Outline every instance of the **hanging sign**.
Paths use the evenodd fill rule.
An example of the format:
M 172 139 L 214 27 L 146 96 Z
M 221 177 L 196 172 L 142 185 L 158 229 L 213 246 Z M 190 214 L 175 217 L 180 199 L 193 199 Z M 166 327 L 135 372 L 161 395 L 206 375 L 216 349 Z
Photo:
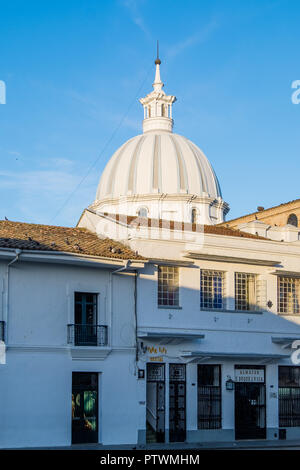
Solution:
M 235 381 L 238 382 L 250 382 L 263 383 L 264 381 L 264 369 L 244 368 L 246 369 L 236 369 L 235 372 Z

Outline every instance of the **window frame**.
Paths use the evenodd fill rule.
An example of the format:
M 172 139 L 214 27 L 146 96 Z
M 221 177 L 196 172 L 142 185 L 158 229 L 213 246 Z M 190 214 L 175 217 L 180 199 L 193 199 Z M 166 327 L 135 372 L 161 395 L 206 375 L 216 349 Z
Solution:
M 213 310 L 222 311 L 226 310 L 227 305 L 226 304 L 226 271 L 213 269 L 209 269 L 203 268 L 205 269 L 200 269 L 200 310 Z M 221 280 L 221 307 L 215 306 L 217 305 L 205 306 L 208 301 L 205 302 L 204 297 L 203 282 L 207 282 L 203 278 L 204 273 L 210 273 L 206 275 L 207 277 L 211 274 L 212 281 L 210 286 L 208 283 L 208 287 L 210 287 L 213 294 L 215 293 L 214 277 L 220 276 Z M 216 297 L 212 295 L 211 300 L 212 298 L 212 305 L 214 302 Z M 209 290 L 207 293 L 209 294 Z
M 235 311 L 240 312 L 256 312 L 261 310 L 258 305 L 257 300 L 257 288 L 258 274 L 246 272 L 236 271 L 234 274 L 234 293 L 235 307 Z M 246 287 L 245 292 L 248 299 L 244 300 L 242 298 L 238 300 L 237 289 L 238 291 L 238 284 L 241 284 L 241 280 L 246 280 Z M 253 290 L 252 294 L 249 290 L 248 282 L 251 278 L 253 281 Z M 240 304 L 244 301 L 248 308 L 243 308 Z M 241 297 L 244 295 L 242 292 L 238 295 Z M 241 279 L 236 279 L 239 275 Z M 251 300 L 251 294 L 253 298 L 251 302 Z M 242 276 L 248 276 L 243 278 Z
M 291 215 L 290 213 L 287 220 L 287 224 L 291 225 L 295 227 L 298 227 L 299 225 L 298 217 L 295 213 L 291 213 Z
M 180 302 L 180 271 L 178 266 L 162 265 L 158 265 L 157 270 L 157 307 L 164 309 L 164 308 L 169 309 L 181 309 Z M 163 288 L 163 279 L 160 275 L 163 269 L 173 269 L 177 271 L 176 282 L 177 280 L 177 285 L 175 285 L 174 299 L 174 303 L 163 303 L 164 289 L 166 293 L 166 298 L 170 293 L 168 283 L 169 280 L 167 275 L 166 278 L 166 289 Z
M 279 315 L 296 316 L 300 316 L 300 278 L 291 276 L 277 276 L 277 312 Z M 284 294 L 288 294 L 293 293 L 293 299 L 284 299 Z M 294 283 L 295 289 L 295 292 L 288 292 L 289 287 L 291 289 Z M 282 282 L 289 283 L 291 287 L 287 286 L 281 285 Z M 289 308 L 291 302 L 293 306 L 293 312 Z M 281 292 L 281 289 L 286 289 L 286 292 Z M 295 305 L 296 301 L 299 307 L 295 308 Z M 282 301 L 281 294 L 283 294 L 283 299 Z M 289 281 L 295 281 L 292 283 Z
M 81 306 L 85 305 L 85 310 L 88 305 L 92 305 L 94 306 L 93 317 L 93 323 L 90 324 L 96 326 L 98 323 L 98 316 L 99 310 L 98 306 L 99 294 L 95 292 L 88 292 L 74 291 L 74 324 L 77 325 L 87 325 L 87 319 L 84 324 L 82 320 L 83 315 L 83 311 L 81 311 L 81 323 L 77 323 L 76 320 L 76 306 L 77 304 L 81 304 Z M 92 302 L 87 302 L 86 299 L 84 303 L 83 303 L 76 300 L 76 295 L 86 296 L 90 295 L 94 297 L 94 301 Z M 86 320 L 88 314 L 86 309 L 85 312 L 85 318 Z

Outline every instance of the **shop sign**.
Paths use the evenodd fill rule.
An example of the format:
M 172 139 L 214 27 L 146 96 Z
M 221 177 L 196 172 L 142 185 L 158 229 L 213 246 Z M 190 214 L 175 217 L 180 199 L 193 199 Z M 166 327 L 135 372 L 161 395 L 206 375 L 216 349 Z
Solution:
M 250 382 L 263 383 L 264 381 L 264 369 L 244 368 L 246 369 L 236 369 L 235 372 L 235 381 L 238 382 Z

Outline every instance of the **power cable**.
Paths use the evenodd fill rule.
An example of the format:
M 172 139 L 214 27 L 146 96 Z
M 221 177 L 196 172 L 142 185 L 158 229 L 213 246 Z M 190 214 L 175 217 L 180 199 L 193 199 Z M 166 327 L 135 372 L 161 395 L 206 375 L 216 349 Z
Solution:
M 80 187 L 95 166 L 101 158 L 109 145 L 121 127 L 131 108 L 135 102 L 148 77 L 150 73 L 150 67 L 139 88 L 132 101 L 125 112 L 120 121 L 105 144 L 100 153 L 94 162 L 90 166 L 85 174 L 64 202 L 50 221 L 51 225 L 55 219 L 60 213 L 63 209 L 68 203 L 72 197 Z

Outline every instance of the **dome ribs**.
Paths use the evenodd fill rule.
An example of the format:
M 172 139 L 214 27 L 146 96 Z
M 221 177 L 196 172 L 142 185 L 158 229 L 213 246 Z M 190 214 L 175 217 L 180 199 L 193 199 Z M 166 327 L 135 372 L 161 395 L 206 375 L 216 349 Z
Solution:
M 179 178 L 179 184 L 180 192 L 184 192 L 188 193 L 189 192 L 187 175 L 186 169 L 179 144 L 174 136 L 170 134 L 169 137 L 171 140 L 175 150 L 175 153 L 177 157 L 178 170 Z
M 152 188 L 154 192 L 160 192 L 161 184 L 161 170 L 160 172 L 161 162 L 160 160 L 161 156 L 161 136 L 159 135 L 155 135 L 153 154 L 153 175 Z
M 137 162 L 138 158 L 140 154 L 142 145 L 145 139 L 145 136 L 141 136 L 138 142 L 135 147 L 131 160 L 129 170 L 128 177 L 127 192 L 134 194 L 136 191 L 136 182 Z

